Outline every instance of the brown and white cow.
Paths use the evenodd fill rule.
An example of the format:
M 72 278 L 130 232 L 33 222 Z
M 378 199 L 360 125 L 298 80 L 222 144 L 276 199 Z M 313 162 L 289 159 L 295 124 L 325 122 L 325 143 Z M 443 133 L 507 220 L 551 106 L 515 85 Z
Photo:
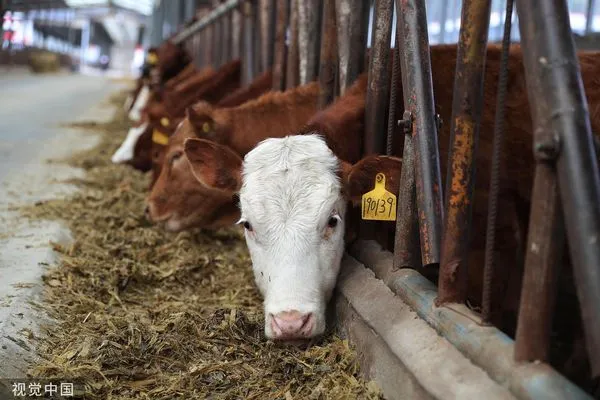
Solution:
M 314 82 L 283 92 L 271 92 L 237 107 L 229 108 L 214 108 L 206 102 L 201 102 L 188 109 L 188 116 L 169 140 L 164 157 L 159 176 L 147 200 L 148 216 L 152 221 L 163 224 L 167 230 L 177 231 L 195 226 L 210 228 L 217 228 L 232 224 L 239 216 L 239 211 L 231 198 L 224 197 L 220 191 L 208 189 L 194 179 L 183 146 L 185 139 L 192 137 L 204 137 L 218 140 L 232 147 L 240 154 L 244 154 L 251 150 L 264 136 L 280 136 L 299 130 L 316 111 L 319 91 L 318 83 Z M 218 169 L 218 159 L 213 166 Z

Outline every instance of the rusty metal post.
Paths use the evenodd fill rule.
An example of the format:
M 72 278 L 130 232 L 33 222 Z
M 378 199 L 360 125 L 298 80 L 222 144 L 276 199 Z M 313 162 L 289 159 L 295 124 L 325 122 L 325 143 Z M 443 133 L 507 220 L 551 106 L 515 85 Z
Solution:
M 397 22 L 400 28 L 400 46 L 403 61 L 402 69 L 403 94 L 405 111 L 404 122 L 411 130 L 415 148 L 415 179 L 421 253 L 421 259 L 423 266 L 439 263 L 440 243 L 442 215 L 442 195 L 437 137 L 437 129 L 432 82 L 425 3 L 417 0 L 396 0 Z
M 255 63 L 256 56 L 255 47 L 255 27 L 254 8 L 251 0 L 248 0 L 243 3 L 243 33 L 244 47 L 243 60 L 244 58 L 243 67 L 244 69 L 243 80 L 245 84 L 249 84 L 253 79 L 256 74 Z
M 483 99 L 483 81 L 491 5 L 491 0 L 464 0 L 462 11 L 456 67 L 451 125 L 451 135 L 447 174 L 444 231 L 442 242 L 439 289 L 437 303 L 441 305 L 450 302 L 462 302 L 466 301 L 467 279 L 467 262 L 469 246 L 473 191 L 475 176 L 475 156 L 477 149 Z
M 285 89 L 292 88 L 298 86 L 300 80 L 299 75 L 299 54 L 298 31 L 298 4 L 299 0 L 290 0 L 290 13 L 289 36 L 289 41 L 286 66 L 286 82 Z
M 515 361 L 529 362 L 538 360 L 544 362 L 548 361 L 552 320 L 556 295 L 559 267 L 563 260 L 562 256 L 564 244 L 564 227 L 562 219 L 560 201 L 555 171 L 551 164 L 541 160 L 536 167 L 531 206 L 531 211 L 524 272 L 522 285 L 514 353 Z
M 335 0 L 324 0 L 323 5 L 322 18 L 321 41 L 320 65 L 319 72 L 319 79 L 321 90 L 318 103 L 319 109 L 323 109 L 334 100 L 335 94 L 335 79 L 337 63 L 337 37 L 335 7 Z
M 386 139 L 386 117 L 389 106 L 389 97 L 390 77 L 389 73 L 391 32 L 393 12 L 393 2 L 389 0 L 375 0 L 374 10 L 371 54 L 368 75 L 368 88 L 366 96 L 365 123 L 365 128 L 363 140 L 365 155 L 376 154 L 384 154 L 386 149 L 385 143 Z
M 337 31 L 339 64 L 339 80 L 340 94 L 344 93 L 347 87 L 349 87 L 364 70 L 367 32 L 370 1 L 361 0 L 336 0 Z
M 273 79 L 272 90 L 277 91 L 283 91 L 285 87 L 286 56 L 287 52 L 285 40 L 289 17 L 289 10 L 290 0 L 282 0 L 277 2 L 276 3 L 276 16 L 277 16 L 275 37 L 274 52 L 273 75 Z
M 319 61 L 319 51 L 320 43 L 319 39 L 320 23 L 320 13 L 321 9 L 319 0 L 303 0 L 298 2 L 298 25 L 299 41 L 300 81 L 301 85 L 314 81 L 318 75 Z
M 565 0 L 539 0 L 535 2 L 517 1 L 526 79 L 536 135 L 534 149 L 536 155 L 549 159 L 555 164 L 563 215 L 585 333 L 585 339 L 593 376 L 600 376 L 600 176 L 591 129 L 588 108 L 570 26 L 568 8 Z

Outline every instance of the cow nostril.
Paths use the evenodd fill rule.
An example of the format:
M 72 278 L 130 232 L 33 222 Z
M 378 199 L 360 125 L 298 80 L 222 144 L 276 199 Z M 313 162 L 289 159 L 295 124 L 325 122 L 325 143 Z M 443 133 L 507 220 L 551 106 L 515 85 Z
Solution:
M 271 314 L 271 327 L 275 338 L 280 339 L 292 339 L 310 337 L 312 333 L 314 325 L 314 318 L 312 313 L 303 314 L 295 310 L 291 311 L 281 312 L 275 315 Z
M 150 219 L 150 209 L 148 205 L 146 205 L 144 210 L 144 214 L 147 219 Z

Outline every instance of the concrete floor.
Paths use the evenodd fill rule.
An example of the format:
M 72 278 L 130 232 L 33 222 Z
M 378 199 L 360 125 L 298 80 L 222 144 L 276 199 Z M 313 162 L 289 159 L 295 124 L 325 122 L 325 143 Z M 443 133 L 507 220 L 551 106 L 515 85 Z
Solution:
M 115 83 L 104 77 L 94 77 L 65 73 L 53 75 L 32 75 L 22 70 L 0 75 L 0 379 L 24 378 L 26 369 L 36 360 L 35 349 L 35 339 L 31 340 L 29 331 L 35 337 L 39 332 L 40 325 L 49 322 L 44 314 L 35 304 L 39 299 L 42 287 L 41 277 L 48 265 L 55 261 L 55 256 L 49 246 L 49 241 L 64 243 L 70 240 L 69 232 L 58 223 L 41 221 L 31 222 L 19 216 L 14 206 L 66 195 L 76 189 L 59 181 L 83 175 L 81 171 L 59 164 L 48 164 L 46 160 L 66 157 L 76 151 L 93 146 L 96 142 L 94 136 L 75 129 L 60 127 L 59 124 L 80 120 L 104 121 L 111 118 L 113 110 L 104 102 L 112 92 L 124 87 L 122 83 Z

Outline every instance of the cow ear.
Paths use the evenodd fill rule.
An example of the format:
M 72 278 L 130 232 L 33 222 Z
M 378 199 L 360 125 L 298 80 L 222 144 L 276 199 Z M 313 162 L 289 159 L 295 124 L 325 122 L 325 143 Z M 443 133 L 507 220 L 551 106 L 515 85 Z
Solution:
M 242 161 L 241 157 L 227 147 L 205 139 L 189 138 L 184 142 L 184 152 L 192 170 L 194 177 L 203 185 L 209 188 L 233 194 L 237 192 L 241 186 L 241 177 Z
M 377 155 L 364 157 L 356 164 L 352 165 L 342 162 L 341 169 L 341 174 L 344 184 L 344 191 L 348 199 L 354 204 L 360 203 L 363 194 L 367 193 L 374 189 L 377 174 L 382 172 L 385 176 L 386 186 L 386 190 L 394 195 L 398 195 L 402 160 L 396 157 Z
M 214 109 L 208 102 L 200 102 L 186 109 L 186 116 L 190 122 L 194 129 L 194 130 L 199 137 L 208 137 L 210 138 L 215 131 Z

